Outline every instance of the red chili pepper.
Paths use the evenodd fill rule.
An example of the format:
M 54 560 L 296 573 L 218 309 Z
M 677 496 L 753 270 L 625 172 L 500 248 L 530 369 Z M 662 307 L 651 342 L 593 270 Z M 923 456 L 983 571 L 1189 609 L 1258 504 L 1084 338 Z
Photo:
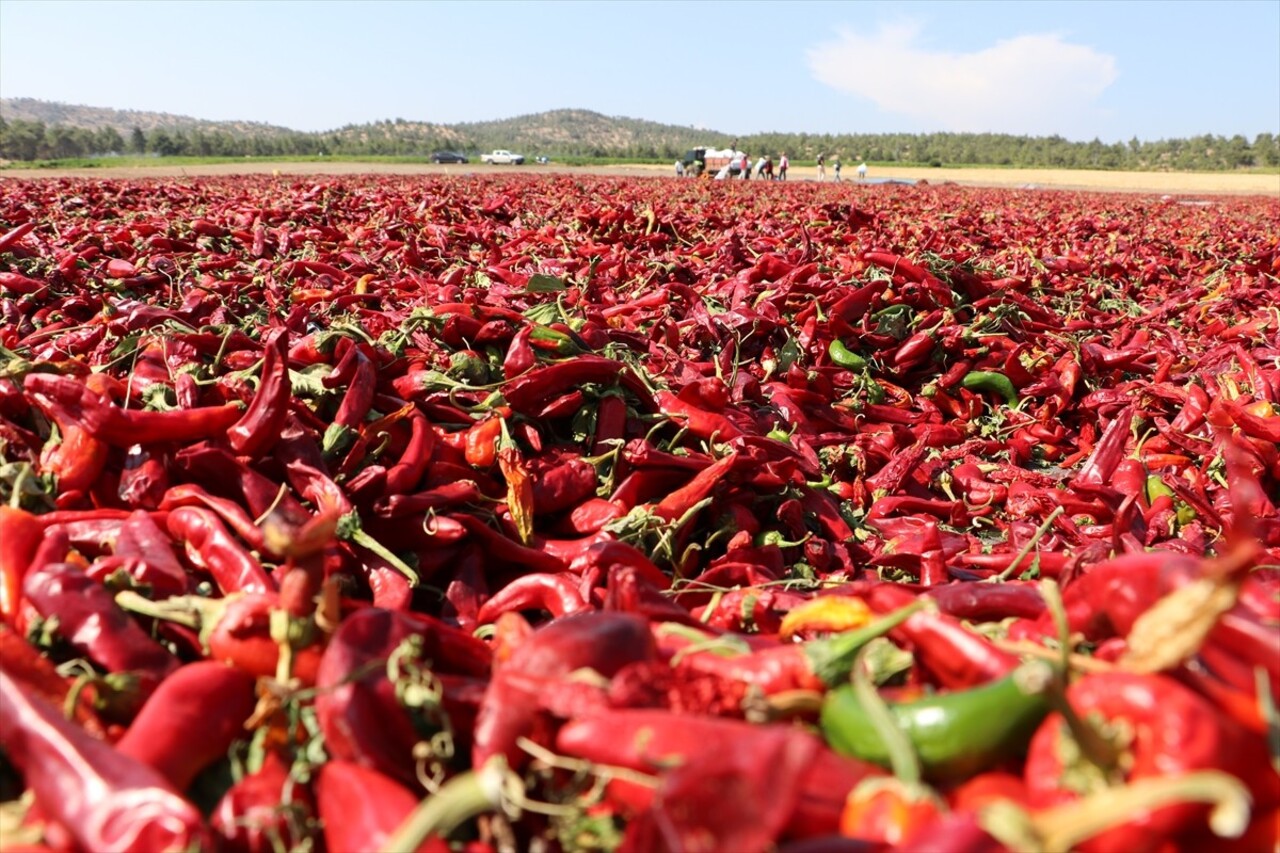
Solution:
M 738 720 L 637 709 L 612 710 L 568 723 L 556 735 L 555 751 L 601 764 L 648 773 L 673 774 L 677 768 L 709 760 L 709 767 L 691 771 L 707 790 L 723 794 L 723 785 L 734 784 L 736 790 L 750 791 L 754 785 L 764 785 L 760 793 L 773 799 L 767 806 L 754 798 L 743 804 L 768 811 L 766 846 L 782 835 L 801 839 L 835 833 L 847 793 L 862 780 L 883 774 L 878 767 L 836 755 L 811 734 L 800 729 L 755 725 Z M 678 785 L 665 785 L 656 792 L 631 786 L 620 804 L 633 810 L 648 808 L 655 795 L 668 802 Z M 744 823 L 742 831 L 753 834 L 760 830 L 760 816 L 745 815 L 734 809 L 733 816 Z M 741 836 L 725 836 L 726 849 L 740 849 Z M 704 802 L 704 809 L 718 810 L 724 803 Z M 615 781 L 605 795 L 612 798 L 620 785 Z M 737 767 L 733 755 L 747 756 L 747 761 Z M 785 758 L 789 754 L 805 758 L 795 764 Z M 705 748 L 709 742 L 719 746 L 711 755 Z M 726 762 L 715 756 L 731 757 Z
M 262 529 L 240 504 L 232 500 L 211 495 L 200 486 L 193 483 L 182 483 L 167 490 L 158 508 L 164 511 L 172 511 L 182 507 L 202 507 L 211 511 L 245 543 L 252 549 L 273 557 L 281 556 L 270 547 Z
M 317 674 L 318 695 L 315 704 L 318 722 L 325 736 L 326 749 L 333 758 L 358 762 L 409 785 L 416 785 L 414 746 L 422 737 L 414 721 L 429 724 L 432 720 L 423 718 L 423 708 L 401 704 L 396 687 L 388 677 L 387 660 L 398 651 L 405 656 L 399 665 L 406 672 L 414 666 L 434 672 L 478 676 L 489 672 L 491 652 L 482 641 L 425 614 L 381 610 L 367 606 L 347 616 L 329 641 Z
M 723 415 L 694 406 L 668 391 L 660 391 L 653 396 L 663 414 L 673 419 L 693 436 L 710 441 L 726 442 L 743 435 L 742 431 L 731 421 Z
M 499 416 L 489 418 L 476 424 L 466 432 L 465 447 L 466 461 L 474 467 L 488 470 L 497 462 L 497 444 L 503 428 L 503 418 Z
M 40 468 L 56 477 L 59 491 L 63 495 L 85 491 L 96 483 L 106 463 L 109 449 L 106 443 L 100 440 L 77 418 L 71 409 L 51 397 L 41 394 L 32 394 L 35 403 L 58 428 L 60 440 L 57 444 L 44 446 L 40 454 Z
M 669 521 L 678 520 L 700 502 L 711 495 L 738 462 L 738 453 L 731 452 L 700 471 L 686 485 L 672 492 L 661 500 L 654 509 L 655 514 Z
M 503 376 L 509 380 L 523 374 L 534 367 L 537 363 L 537 358 L 531 344 L 533 326 L 525 325 L 515 335 L 512 339 L 503 362 Z
M 1043 807 L 1069 801 L 1085 794 L 1103 791 L 1116 780 L 1131 781 L 1207 769 L 1224 770 L 1238 774 L 1263 802 L 1273 806 L 1280 791 L 1280 783 L 1258 748 L 1245 747 L 1240 734 L 1209 703 L 1167 677 L 1120 672 L 1087 674 L 1068 688 L 1066 698 L 1075 713 L 1095 726 L 1107 725 L 1111 747 L 1124 757 L 1102 772 L 1084 772 L 1087 761 L 1071 743 L 1060 715 L 1050 715 L 1032 740 L 1024 772 L 1031 803 Z M 1203 806 L 1182 803 L 1136 814 L 1122 826 L 1108 830 L 1079 846 L 1083 850 L 1158 850 L 1170 839 L 1203 821 L 1205 810 Z M 1266 773 L 1274 778 L 1265 783 Z
M 531 480 L 534 515 L 549 515 L 567 510 L 592 497 L 596 492 L 598 481 L 596 470 L 591 463 L 576 455 L 553 455 L 527 460 Z
M 212 844 L 198 810 L 181 796 L 158 771 L 120 753 L 63 718 L 58 709 L 25 688 L 0 669 L 0 692 L 5 696 L 5 710 L 0 716 L 0 744 L 35 796 L 35 802 L 43 814 L 68 833 L 81 849 L 146 853 L 198 849 Z
M 552 573 L 564 571 L 566 567 L 565 560 L 550 552 L 535 539 L 531 547 L 524 546 L 495 529 L 481 519 L 469 514 L 456 514 L 439 517 L 461 525 L 467 532 L 469 537 L 482 547 L 487 557 L 493 560 L 520 566 L 526 571 Z
M 228 853 L 273 853 L 279 843 L 287 849 L 298 849 L 311 838 L 307 827 L 315 817 L 316 807 L 309 785 L 291 777 L 290 769 L 275 751 L 268 751 L 260 768 L 239 779 L 222 796 L 210 817 L 210 826 L 218 837 L 219 849 Z
M 217 661 L 198 661 L 181 667 L 168 676 L 150 696 L 116 746 L 118 751 L 156 769 L 178 790 L 186 790 L 199 772 L 225 755 L 236 740 L 250 737 L 244 726 L 257 704 L 255 676 Z
M 415 409 L 409 416 L 411 430 L 409 439 L 398 461 L 388 468 L 383 492 L 383 496 L 406 495 L 418 486 L 431 464 L 437 441 L 436 433 L 425 416 Z
M 36 221 L 28 221 L 16 226 L 0 236 L 0 253 L 7 252 L 16 246 L 21 240 L 35 229 L 36 225 Z
M 418 515 L 422 513 L 446 509 L 470 503 L 479 503 L 484 499 L 484 495 L 474 480 L 456 480 L 413 494 L 392 494 L 376 502 L 374 506 L 375 514 L 383 518 L 400 518 Z
M 103 401 L 84 385 L 72 379 L 52 374 L 32 373 L 23 378 L 24 389 L 34 396 L 47 398 L 64 407 L 69 416 L 81 421 L 92 437 L 111 446 L 128 447 L 135 444 L 188 443 L 223 435 L 240 417 L 239 407 L 232 403 L 188 410 L 158 411 L 128 410 Z
M 419 801 L 418 796 L 396 781 L 377 771 L 349 761 L 330 759 L 320 768 L 315 784 L 317 811 L 322 823 L 326 848 L 333 851 L 375 849 L 383 849 L 396 831 L 414 811 Z M 420 853 L 444 853 L 451 848 L 441 839 L 432 839 L 415 849 Z
M 342 451 L 350 442 L 354 433 L 362 424 L 372 405 L 376 391 L 377 369 L 375 363 L 366 356 L 356 344 L 348 349 L 349 356 L 354 366 L 350 369 L 351 375 L 341 402 L 325 432 L 321 448 L 327 453 Z M 341 362 L 335 369 L 335 374 L 343 369 Z
M 511 767 L 522 767 L 530 758 L 517 745 L 518 738 L 535 734 L 538 717 L 538 693 L 577 670 L 590 668 L 608 679 L 629 663 L 654 659 L 655 649 L 648 625 L 644 620 L 629 614 L 591 611 L 578 613 L 554 620 L 528 637 L 494 673 L 484 697 L 475 726 L 472 753 L 473 766 L 483 766 L 491 756 L 504 755 Z
M 87 570 L 88 575 L 101 583 L 113 572 L 122 570 L 139 583 L 149 587 L 153 596 L 159 598 L 187 594 L 192 581 L 174 553 L 170 541 L 149 513 L 137 510 L 122 522 L 116 535 L 112 555 L 95 561 Z
M 626 440 L 627 406 L 625 400 L 616 394 L 607 394 L 600 399 L 597 407 L 596 428 L 591 453 L 595 455 L 600 455 L 612 449 L 612 442 Z
M 533 573 L 524 575 L 507 584 L 485 601 L 476 615 L 477 621 L 482 624 L 493 622 L 502 613 L 534 609 L 546 611 L 556 618 L 584 610 L 589 606 L 579 590 L 580 580 L 570 573 L 556 574 Z
M 0 288 L 22 295 L 36 294 L 48 287 L 47 283 L 39 280 L 30 278 L 21 274 L 9 271 L 0 271 Z
M 1132 410 L 1127 407 L 1113 419 L 1107 426 L 1089 458 L 1071 483 L 1074 488 L 1095 491 L 1109 486 L 1113 474 L 1124 457 L 1125 443 L 1129 435 Z
M 914 334 L 897 347 L 893 356 L 893 364 L 900 373 L 905 373 L 928 359 L 936 345 L 933 331 L 922 331 Z
M 989 682 L 1008 675 L 1019 665 L 1017 656 L 999 649 L 983 636 L 967 629 L 956 619 L 941 613 L 919 612 L 891 632 L 890 636 L 912 649 L 918 664 L 935 678 L 940 685 L 952 689 L 961 689 Z M 915 595 L 904 589 L 883 583 L 872 588 L 866 594 L 867 603 L 877 612 L 886 613 L 910 605 Z
M 0 621 L 12 625 L 21 599 L 23 580 L 38 546 L 44 534 L 44 525 L 37 516 L 17 508 L 0 505 Z
M 253 399 L 243 414 L 227 431 L 228 443 L 238 455 L 256 458 L 271 447 L 279 438 L 289 411 L 292 388 L 288 372 L 288 329 L 281 327 L 269 332 L 263 342 L 263 363 L 259 385 Z
M 225 594 L 233 592 L 263 592 L 276 589 L 276 583 L 258 560 L 235 541 L 215 515 L 210 511 L 195 507 L 179 507 L 168 514 L 168 530 L 173 537 L 187 546 L 187 552 L 192 561 L 209 572 L 220 590 Z
M 538 367 L 504 384 L 502 391 L 507 404 L 515 411 L 524 414 L 534 414 L 549 401 L 586 383 L 608 383 L 618 378 L 625 370 L 623 363 L 601 356 L 583 355 L 570 360 Z
M 256 677 L 276 678 L 280 667 L 280 641 L 271 635 L 272 612 L 280 609 L 277 597 L 271 594 L 241 593 L 211 602 L 209 612 L 201 617 L 201 635 L 209 651 L 209 658 L 226 664 Z M 315 644 L 294 651 L 291 673 L 304 687 L 315 684 L 322 650 Z
M 110 592 L 72 564 L 51 563 L 32 567 L 24 580 L 24 596 L 44 618 L 56 618 L 57 630 L 72 646 L 111 673 L 135 673 L 145 679 L 144 693 L 160 682 L 179 666 L 179 661 L 122 610 L 117 605 Z

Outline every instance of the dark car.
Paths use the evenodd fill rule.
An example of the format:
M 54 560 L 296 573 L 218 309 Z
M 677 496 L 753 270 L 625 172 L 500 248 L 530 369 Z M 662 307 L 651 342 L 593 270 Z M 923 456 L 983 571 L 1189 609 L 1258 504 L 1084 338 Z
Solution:
M 467 157 L 457 152 L 451 151 L 436 151 L 431 156 L 431 162 L 439 164 L 451 164 L 458 163 L 465 164 L 469 162 Z

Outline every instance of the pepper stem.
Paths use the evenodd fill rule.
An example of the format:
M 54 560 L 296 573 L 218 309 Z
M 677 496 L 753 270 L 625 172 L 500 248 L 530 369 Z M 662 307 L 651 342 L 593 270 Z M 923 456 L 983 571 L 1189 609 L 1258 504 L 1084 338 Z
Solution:
M 1175 777 L 1154 777 L 1138 780 L 1122 788 L 1109 790 L 1084 799 L 1042 811 L 1034 815 L 1031 820 L 1046 852 L 1071 850 L 1081 842 L 1128 821 L 1135 815 L 1171 805 L 1193 802 L 1211 804 L 1209 826 L 1218 837 L 1235 838 L 1243 834 L 1248 825 L 1250 816 L 1250 795 L 1241 780 L 1221 771 L 1199 771 Z
M 1051 707 L 1062 717 L 1078 747 L 1082 756 L 1109 777 L 1119 767 L 1121 755 L 1120 749 L 1103 736 L 1096 726 L 1092 725 L 1078 714 L 1067 699 L 1064 683 L 1061 677 L 1049 678 L 1043 693 Z
M 1065 513 L 1065 508 L 1059 505 L 1051 512 L 1019 551 L 1008 567 L 998 574 L 988 579 L 988 582 L 1003 582 L 1009 579 L 1022 561 L 1028 556 L 1042 538 L 1047 534 L 1053 523 L 1057 518 Z
M 123 590 L 115 594 L 115 603 L 124 610 L 159 620 L 171 622 L 193 629 L 200 629 L 211 609 L 212 600 L 191 596 L 178 596 L 169 598 L 162 602 L 153 601 L 132 590 Z
M 872 680 L 864 648 L 856 657 L 852 674 L 854 694 L 866 712 L 868 720 L 885 746 L 894 776 L 909 789 L 915 790 L 920 784 L 922 772 L 919 757 L 909 738 L 904 731 L 889 706 L 879 694 Z
M 504 758 L 496 755 L 480 768 L 457 775 L 444 784 L 436 793 L 427 797 L 384 842 L 382 850 L 387 853 L 417 849 L 428 839 L 447 835 L 467 820 L 499 808 L 509 800 L 506 790 L 509 784 L 520 784 L 508 769 Z
M 405 576 L 413 587 L 421 583 L 418 573 L 363 529 L 357 514 L 354 511 L 343 516 L 339 521 L 337 530 L 338 536 L 360 546 L 377 555 Z
M 814 675 L 830 686 L 845 680 L 851 671 L 853 658 L 865 646 L 873 640 L 887 633 L 927 606 L 924 600 L 920 599 L 907 606 L 891 612 L 860 628 L 825 638 L 811 641 L 804 646 Z

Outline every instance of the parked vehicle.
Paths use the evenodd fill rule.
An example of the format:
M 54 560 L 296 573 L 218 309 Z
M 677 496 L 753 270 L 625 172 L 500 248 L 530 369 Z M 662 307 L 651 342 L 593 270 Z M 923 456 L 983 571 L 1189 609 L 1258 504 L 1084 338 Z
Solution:
M 729 176 L 736 176 L 741 172 L 737 164 L 743 153 L 732 149 L 717 149 L 709 147 L 699 147 L 687 151 L 682 159 L 685 168 L 695 176 L 707 172 L 713 175 L 720 171 L 724 166 L 729 165 Z
M 523 155 L 513 153 L 504 149 L 498 149 L 489 154 L 481 155 L 481 161 L 488 164 L 507 165 L 518 165 L 523 164 L 525 159 Z
M 431 156 L 431 162 L 439 164 L 465 164 L 469 162 L 468 158 L 462 154 L 454 151 L 436 151 Z

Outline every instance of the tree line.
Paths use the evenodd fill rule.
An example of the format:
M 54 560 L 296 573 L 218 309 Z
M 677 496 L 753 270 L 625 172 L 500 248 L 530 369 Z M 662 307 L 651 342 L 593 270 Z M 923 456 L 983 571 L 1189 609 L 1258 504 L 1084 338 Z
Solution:
M 428 157 L 434 150 L 449 149 L 471 154 L 497 147 L 518 148 L 528 156 L 625 158 L 656 161 L 673 160 L 695 145 L 730 146 L 731 140 L 691 128 L 663 126 L 663 132 L 645 132 L 641 122 L 618 125 L 618 132 L 602 135 L 588 133 L 552 138 L 536 131 L 522 137 L 518 126 L 465 125 L 450 132 L 435 126 L 397 120 L 341 128 L 335 131 L 237 135 L 222 131 L 157 129 L 147 132 L 135 127 L 127 136 L 110 127 L 91 129 L 0 118 L 0 159 L 28 161 L 125 156 L 272 157 L 309 156 L 357 157 L 362 156 Z M 1075 169 L 1211 171 L 1280 167 L 1280 136 L 1264 132 L 1255 137 L 1203 135 L 1182 139 L 1106 143 L 1070 141 L 1060 136 L 1034 137 L 999 134 L 947 133 L 915 134 L 843 134 L 763 133 L 740 137 L 736 144 L 753 156 L 786 152 L 794 163 L 813 159 L 820 153 L 849 162 L 937 166 L 969 165 Z

